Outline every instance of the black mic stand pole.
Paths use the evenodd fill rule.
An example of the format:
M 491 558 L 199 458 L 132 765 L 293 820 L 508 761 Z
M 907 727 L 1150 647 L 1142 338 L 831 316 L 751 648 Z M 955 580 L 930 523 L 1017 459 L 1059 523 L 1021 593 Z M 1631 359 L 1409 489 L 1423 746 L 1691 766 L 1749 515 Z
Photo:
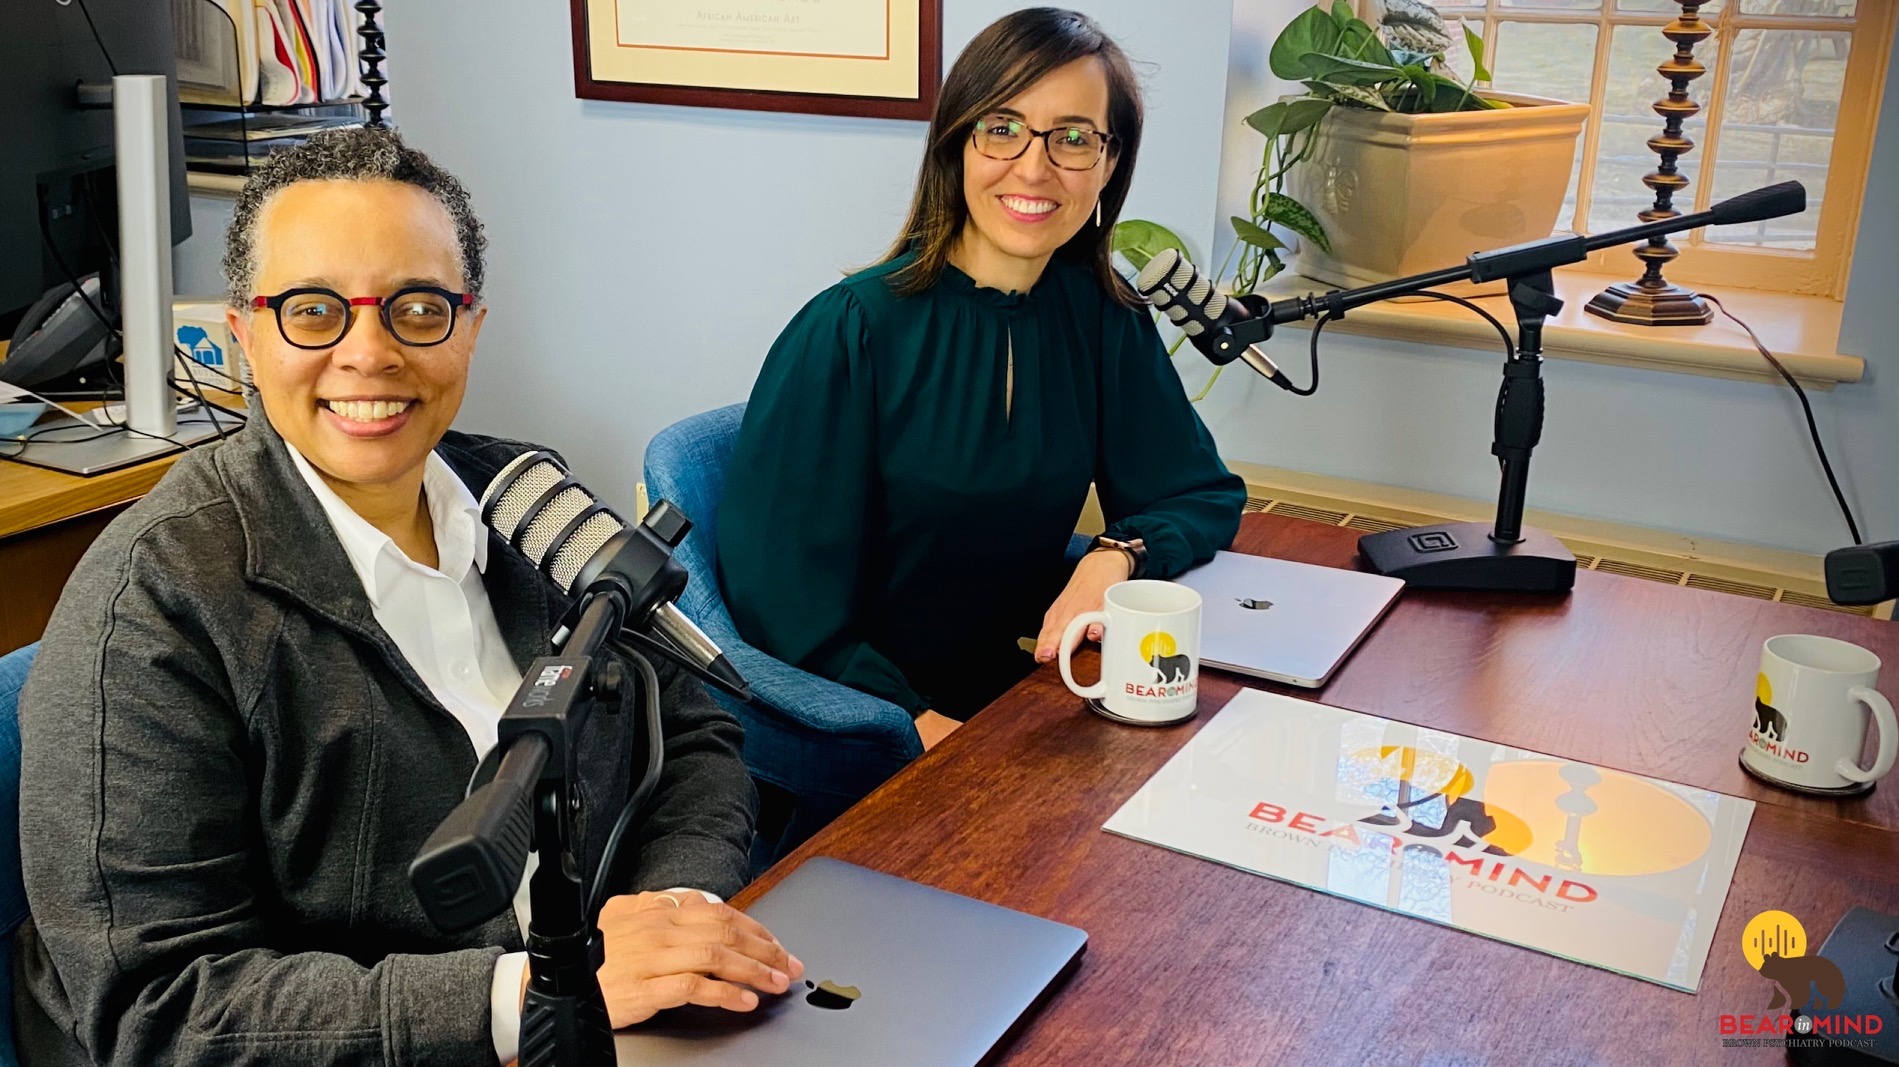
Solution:
M 1348 290 L 1293 297 L 1271 302 L 1242 297 L 1254 316 L 1237 322 L 1213 339 L 1215 362 L 1229 361 L 1249 346 L 1269 338 L 1275 325 L 1321 316 L 1341 318 L 1348 309 L 1462 280 L 1504 280 L 1519 325 L 1515 356 L 1506 362 L 1495 412 L 1492 453 L 1499 459 L 1501 479 L 1496 521 L 1447 523 L 1365 535 L 1359 539 L 1360 552 L 1372 570 L 1421 588 L 1563 593 L 1574 586 L 1575 557 L 1555 536 L 1523 525 L 1531 453 L 1541 438 L 1545 406 L 1542 375 L 1542 325 L 1564 305 L 1554 292 L 1551 267 L 1585 259 L 1588 239 L 1571 234 L 1471 256 L 1464 265 Z
M 410 866 L 411 883 L 433 924 L 449 933 L 470 929 L 509 909 L 531 844 L 540 860 L 529 886 L 531 910 L 527 940 L 530 976 L 520 1027 L 519 1067 L 614 1067 L 616 1057 L 610 1021 L 596 974 L 605 954 L 588 905 L 582 843 L 575 838 L 574 819 L 580 808 L 575 744 L 595 703 L 617 712 L 624 671 L 614 659 L 594 657 L 618 633 L 626 612 L 621 590 L 605 585 L 589 596 L 559 653 L 535 660 L 498 725 L 500 759 L 493 779 L 473 790 L 436 829 Z
M 1492 452 L 1500 460 L 1501 488 L 1492 539 L 1502 544 L 1514 544 L 1522 542 L 1522 517 L 1526 501 L 1530 454 L 1540 439 L 1544 410 L 1544 388 L 1540 372 L 1542 360 L 1541 335 L 1545 318 L 1560 311 L 1563 302 L 1554 295 L 1552 275 L 1545 271 L 1509 281 L 1509 296 L 1518 321 L 1519 332 L 1515 359 L 1506 364 L 1498 399 Z
M 527 684 L 545 688 L 550 697 L 530 714 L 516 715 L 519 704 L 510 708 L 499 724 L 502 739 L 510 738 L 509 717 L 518 720 L 513 737 L 551 728 L 563 734 L 562 760 L 548 760 L 535 800 L 534 840 L 539 861 L 529 886 L 531 911 L 527 936 L 530 976 L 519 1029 L 519 1067 L 614 1067 L 616 1057 L 610 1021 L 596 972 L 604 962 L 604 946 L 587 908 L 588 878 L 582 862 L 584 844 L 574 839 L 574 818 L 581 806 L 573 751 L 592 702 L 618 710 L 621 670 L 611 658 L 601 662 L 596 672 L 592 658 L 618 631 L 624 614 L 618 597 L 605 592 L 592 597 L 562 650 L 579 649 L 581 657 L 543 658 L 531 668 L 537 676 Z M 562 661 L 580 658 L 572 672 Z
M 1379 573 L 1401 578 L 1414 587 L 1563 593 L 1573 587 L 1576 563 L 1573 553 L 1550 533 L 1523 525 L 1531 454 L 1540 441 L 1545 411 L 1544 382 L 1542 378 L 1542 331 L 1545 320 L 1560 311 L 1564 303 L 1556 296 L 1550 270 L 1544 269 L 1506 277 L 1507 291 L 1518 322 L 1516 356 L 1505 363 L 1495 414 L 1492 452 L 1500 466 L 1500 490 L 1494 523 L 1470 522 L 1440 524 L 1361 536 L 1358 548 L 1370 567 Z

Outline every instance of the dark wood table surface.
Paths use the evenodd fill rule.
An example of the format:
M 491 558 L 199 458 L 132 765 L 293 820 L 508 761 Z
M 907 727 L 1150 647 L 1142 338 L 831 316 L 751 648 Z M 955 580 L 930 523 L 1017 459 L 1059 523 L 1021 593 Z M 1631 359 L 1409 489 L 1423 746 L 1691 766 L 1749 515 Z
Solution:
M 1084 711 L 1051 665 L 1032 676 L 767 873 L 734 901 L 744 907 L 811 855 L 827 855 L 1081 927 L 1091 936 L 1081 968 L 1006 1046 L 1007 1064 L 1625 1064 L 1786 1062 L 1782 1049 L 1722 1047 L 1721 1014 L 1764 1014 L 1773 989 L 1742 957 L 1739 934 L 1749 918 L 1768 908 L 1792 911 L 1817 945 L 1851 905 L 1899 913 L 1899 777 L 1857 801 L 1812 800 L 1764 787 L 1738 770 L 1763 639 L 1779 632 L 1827 633 L 1872 648 L 1890 665 L 1881 685 L 1899 689 L 1899 625 L 1588 571 L 1567 598 L 1409 592 L 1324 690 L 1280 690 L 1358 711 L 1751 798 L 1759 802 L 1696 996 L 1220 866 L 1103 832 L 1100 825 L 1241 688 L 1237 675 L 1203 671 L 1199 717 L 1173 728 L 1120 727 Z M 1248 515 L 1234 549 L 1327 565 L 1356 566 L 1354 532 L 1272 515 Z

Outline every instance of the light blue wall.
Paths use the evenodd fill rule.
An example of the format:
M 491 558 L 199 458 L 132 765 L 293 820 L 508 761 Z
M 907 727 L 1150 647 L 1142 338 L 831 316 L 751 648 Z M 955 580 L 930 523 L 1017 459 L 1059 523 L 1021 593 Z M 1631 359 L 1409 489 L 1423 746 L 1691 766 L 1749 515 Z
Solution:
M 173 277 L 174 292 L 179 296 L 221 296 L 225 291 L 220 262 L 225 233 L 231 218 L 232 203 L 229 199 L 194 196 L 190 199 L 192 222 L 192 236 L 174 248 Z
M 1840 441 L 1851 454 L 1866 457 L 1861 477 L 1862 533 L 1871 541 L 1899 539 L 1899 207 L 1891 192 L 1899 187 L 1899 63 L 1892 63 L 1885 92 L 1843 318 L 1840 351 L 1865 357 L 1873 368 L 1869 385 L 1839 392 L 1828 400 L 1841 411 Z
M 1787 387 L 1560 361 L 1548 363 L 1547 432 L 1531 466 L 1531 507 L 1717 538 L 1818 552 L 1849 542 L 1814 453 L 1796 399 Z M 1488 448 L 1501 354 L 1327 334 L 1322 351 L 1323 387 L 1313 399 L 1294 398 L 1252 375 L 1227 374 L 1200 408 L 1228 458 L 1490 500 L 1498 481 Z M 1899 539 L 1899 355 L 1890 339 L 1898 337 L 1899 205 L 1877 191 L 1867 197 L 1848 302 L 1845 351 L 1868 359 L 1868 381 L 1810 395 L 1836 471 L 1869 539 Z M 1283 21 L 1308 5 L 1304 0 L 1235 0 L 1218 216 L 1242 214 L 1261 143 L 1238 119 L 1288 90 L 1265 70 L 1264 56 Z M 1899 188 L 1899 64 L 1888 81 L 1870 190 Z M 1277 341 L 1271 352 L 1297 382 L 1306 380 L 1305 333 Z M 1197 389 L 1208 370 L 1183 367 L 1183 377 Z M 1737 300 L 1729 305 L 1745 320 L 1749 308 Z
M 646 440 L 685 414 L 745 398 L 767 346 L 798 306 L 849 268 L 876 258 L 901 220 L 922 146 L 923 124 L 586 102 L 574 99 L 568 6 L 551 0 L 406 0 L 386 12 L 400 128 L 468 182 L 491 236 L 490 313 L 461 427 L 538 439 L 564 450 L 599 493 L 628 508 Z M 1531 474 L 1531 506 L 1732 540 L 1820 551 L 1846 542 L 1792 397 L 1781 387 L 1557 361 L 1549 367 L 1550 422 Z M 1228 458 L 1487 499 L 1496 493 L 1488 420 L 1498 381 L 1497 354 L 1338 336 L 1327 341 L 1320 395 L 1302 401 L 1238 372 L 1222 381 L 1201 409 Z M 1222 175 L 1222 129 L 1257 153 L 1257 138 L 1235 124 L 1263 98 L 1265 43 L 1300 0 L 1095 0 L 1075 5 L 1097 16 L 1148 68 L 1150 126 L 1127 215 L 1169 222 L 1198 250 L 1216 240 L 1247 162 L 1233 152 Z M 1899 356 L 1884 339 L 1899 337 L 1894 280 L 1899 208 L 1869 197 L 1848 311 L 1849 350 L 1870 360 L 1869 383 L 1813 395 L 1823 433 L 1870 536 L 1899 538 Z M 179 256 L 180 288 L 215 286 L 215 251 L 227 209 L 200 202 L 196 235 Z M 948 58 L 986 23 L 1017 5 L 1004 0 L 944 0 Z M 1887 97 L 1872 189 L 1899 187 L 1899 72 Z M 1284 341 L 1274 353 L 1303 381 L 1303 352 Z M 1184 351 L 1182 376 L 1197 389 L 1208 369 Z

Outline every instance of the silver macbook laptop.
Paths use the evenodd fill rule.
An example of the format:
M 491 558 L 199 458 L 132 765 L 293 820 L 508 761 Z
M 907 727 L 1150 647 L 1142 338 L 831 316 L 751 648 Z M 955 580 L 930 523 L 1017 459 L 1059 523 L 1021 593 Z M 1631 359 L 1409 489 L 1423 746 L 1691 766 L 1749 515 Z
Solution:
M 1401 580 L 1385 576 L 1238 553 L 1221 551 L 1208 563 L 1174 579 L 1202 595 L 1201 662 L 1205 665 L 1302 687 L 1321 687 L 1392 605 L 1404 586 Z
M 621 1066 L 755 1064 L 788 1067 L 888 1064 L 909 1067 L 974 1067 L 1079 959 L 1088 940 L 1084 931 L 821 856 L 807 861 L 747 910 L 807 965 L 805 975 L 786 995 L 761 997 L 761 1006 L 748 1014 L 696 1008 L 676 1009 L 616 1035 Z

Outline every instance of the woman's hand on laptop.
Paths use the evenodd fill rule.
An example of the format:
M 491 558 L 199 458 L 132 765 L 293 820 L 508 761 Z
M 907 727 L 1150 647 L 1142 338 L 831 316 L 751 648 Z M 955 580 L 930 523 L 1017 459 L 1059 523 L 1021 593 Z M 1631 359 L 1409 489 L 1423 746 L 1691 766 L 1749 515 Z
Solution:
M 783 993 L 804 974 L 804 967 L 762 925 L 726 903 L 713 903 L 695 893 L 648 893 L 611 897 L 600 912 L 599 926 L 605 947 L 605 962 L 597 973 L 613 1027 L 619 1029 L 646 1020 L 661 1010 L 689 1004 L 750 1012 L 760 1003 L 756 992 Z

